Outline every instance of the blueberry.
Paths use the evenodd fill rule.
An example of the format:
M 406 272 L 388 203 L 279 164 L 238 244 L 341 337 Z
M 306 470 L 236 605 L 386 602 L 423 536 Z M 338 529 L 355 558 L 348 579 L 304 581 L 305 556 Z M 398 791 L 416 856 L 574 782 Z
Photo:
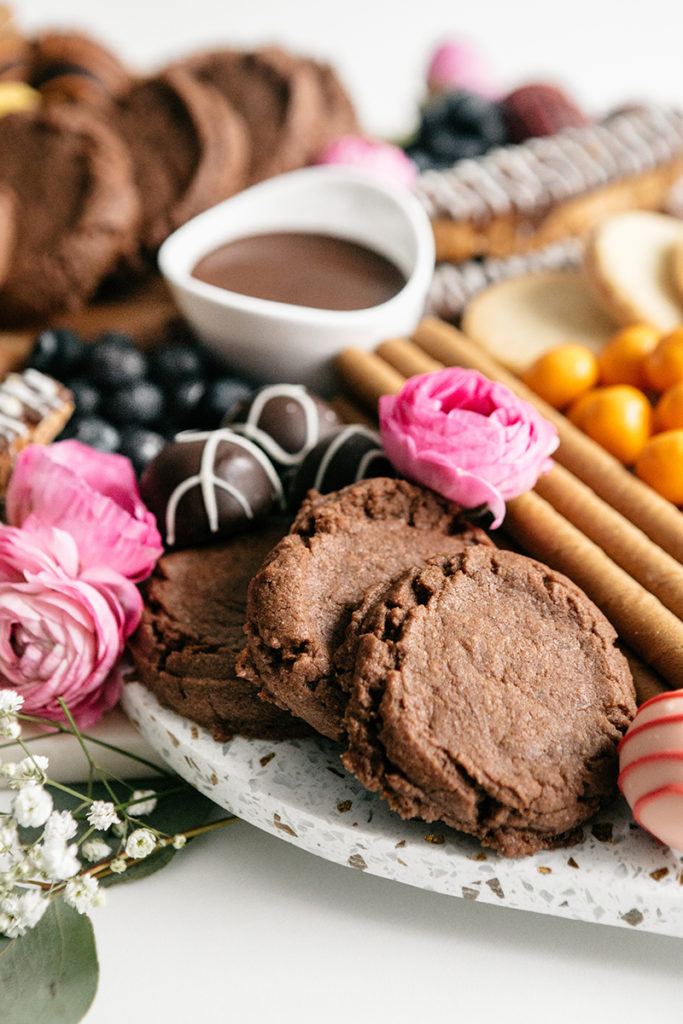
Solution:
M 201 427 L 205 425 L 205 418 L 203 414 L 204 401 L 207 391 L 207 382 L 199 377 L 191 377 L 171 385 L 166 390 L 166 396 L 169 420 L 172 420 L 174 431 L 191 427 Z
M 160 434 L 141 427 L 126 427 L 121 432 L 120 437 L 119 452 L 130 459 L 137 474 L 140 475 L 146 466 L 161 450 L 168 441 Z
M 204 363 L 201 355 L 197 348 L 190 344 L 175 343 L 156 350 L 150 354 L 150 375 L 164 384 L 190 378 L 197 378 L 202 376 L 204 372 Z
M 253 388 L 238 378 L 228 376 L 217 378 L 209 384 L 204 405 L 204 419 L 207 425 L 217 425 L 224 421 L 228 421 L 235 408 L 241 403 L 249 401 L 253 393 Z
M 64 382 L 65 384 L 72 393 L 74 401 L 77 416 L 88 416 L 98 412 L 101 402 L 101 393 L 88 379 L 81 377 L 75 377 Z
M 41 332 L 36 339 L 29 361 L 29 365 L 40 371 L 63 378 L 72 374 L 82 366 L 88 348 L 76 332 L 66 328 L 53 328 Z
M 145 376 L 147 369 L 147 360 L 144 354 L 134 346 L 132 342 L 126 335 L 111 333 L 100 337 L 91 347 L 87 360 L 87 371 L 89 376 L 97 385 L 107 388 L 115 388 L 139 380 Z
M 73 421 L 69 432 L 69 436 L 97 450 L 110 453 L 118 451 L 120 440 L 119 431 L 110 423 L 98 416 L 86 416 Z
M 480 156 L 486 151 L 487 145 L 483 140 L 475 136 L 451 132 L 445 129 L 433 132 L 429 140 L 431 152 L 442 163 L 453 163 L 458 160 Z
M 158 384 L 146 379 L 140 379 L 115 389 L 106 399 L 105 407 L 107 416 L 113 423 L 121 425 L 142 425 L 147 426 L 159 420 L 163 414 L 164 406 L 164 395 Z
M 465 90 L 459 90 L 443 94 L 433 100 L 424 108 L 417 140 L 414 145 L 436 158 L 438 162 L 454 161 L 462 158 L 479 156 L 494 146 L 503 145 L 509 140 L 501 104 Z

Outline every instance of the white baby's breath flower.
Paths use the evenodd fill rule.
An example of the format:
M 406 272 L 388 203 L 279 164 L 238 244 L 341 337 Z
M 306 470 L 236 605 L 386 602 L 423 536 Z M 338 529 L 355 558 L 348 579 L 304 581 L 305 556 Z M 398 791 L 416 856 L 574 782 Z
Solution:
M 63 839 L 52 839 L 35 847 L 32 852 L 32 858 L 36 869 L 50 881 L 62 881 L 72 878 L 80 872 L 81 865 L 77 855 L 78 849 L 76 843 L 68 846 Z
M 175 850 L 179 850 L 183 848 L 186 844 L 187 840 L 185 835 L 181 834 L 175 834 L 172 839 L 172 844 Z
M 12 740 L 18 739 L 21 734 L 21 725 L 16 719 L 9 717 L 0 717 L 0 737 Z
M 19 914 L 20 926 L 23 929 L 22 934 L 27 930 L 34 927 L 40 920 L 47 909 L 49 902 L 49 898 L 36 888 L 29 888 L 20 898 L 20 910 Z
M 126 861 L 123 857 L 118 857 L 111 860 L 109 867 L 111 872 L 116 874 L 120 874 L 126 871 L 128 865 Z
M 47 841 L 60 839 L 66 841 L 74 837 L 77 831 L 77 823 L 71 812 L 67 810 L 60 811 L 53 811 L 50 815 L 45 825 L 43 836 L 44 840 Z
M 141 828 L 132 832 L 126 841 L 125 850 L 127 856 L 136 859 L 142 859 L 148 856 L 155 849 L 157 841 L 153 833 L 149 829 Z
M 30 888 L 21 893 L 13 892 L 6 895 L 0 902 L 0 932 L 10 938 L 15 938 L 23 935 L 39 922 L 49 903 L 49 898 L 36 888 Z
M 63 893 L 65 902 L 82 914 L 86 913 L 91 908 L 102 905 L 104 901 L 104 893 L 100 890 L 97 878 L 87 874 L 67 883 Z
M 47 779 L 48 757 L 40 755 L 34 755 L 24 758 L 21 762 L 8 764 L 3 766 L 3 773 L 8 777 L 10 788 L 16 788 L 32 784 L 43 785 Z
M 13 800 L 13 813 L 19 825 L 25 827 L 38 827 L 44 825 L 52 810 L 53 806 L 52 797 L 44 788 L 33 783 L 29 783 L 20 788 Z
M 106 858 L 111 853 L 111 847 L 105 842 L 99 839 L 92 839 L 83 843 L 80 851 L 83 857 L 88 861 L 92 863 L 98 862 Z
M 141 817 L 149 814 L 153 812 L 157 804 L 156 791 L 152 790 L 145 790 L 139 791 L 133 791 L 132 800 L 127 809 L 129 814 L 135 817 Z
M 120 823 L 120 819 L 116 811 L 113 803 L 96 799 L 92 803 L 87 816 L 88 823 L 96 829 L 105 831 L 113 825 Z
M 20 849 L 20 844 L 17 829 L 15 824 L 6 821 L 0 825 L 0 855 L 8 855 L 15 856 L 16 852 Z
M 22 708 L 24 701 L 24 697 L 14 690 L 8 689 L 0 689 L 0 717 L 17 715 Z

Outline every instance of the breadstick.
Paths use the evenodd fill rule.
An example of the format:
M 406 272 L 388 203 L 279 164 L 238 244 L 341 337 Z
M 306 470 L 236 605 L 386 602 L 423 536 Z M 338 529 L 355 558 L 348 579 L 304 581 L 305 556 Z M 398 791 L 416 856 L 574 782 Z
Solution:
M 347 348 L 338 355 L 335 364 L 337 372 L 348 385 L 356 397 L 376 415 L 378 398 L 386 394 L 394 394 L 400 390 L 405 378 L 375 354 L 355 348 Z
M 658 672 L 673 689 L 683 685 L 683 623 L 659 601 L 554 509 L 550 504 L 533 492 L 527 492 L 508 502 L 505 523 L 506 530 L 527 553 L 570 577 L 587 594 L 609 619 L 622 640 Z
M 638 706 L 652 697 L 665 692 L 669 689 L 661 678 L 640 659 L 621 643 L 617 641 L 617 645 L 628 661 L 634 683 Z
M 506 370 L 480 346 L 469 339 L 455 328 L 435 318 L 424 318 L 413 335 L 414 342 L 432 357 L 446 365 L 458 365 L 478 370 L 486 376 L 504 383 L 521 398 L 534 404 L 544 416 L 556 426 L 561 443 L 554 459 L 579 478 L 677 560 L 683 564 L 683 515 L 670 503 L 628 471 L 606 451 L 535 394 L 513 375 Z
M 432 358 L 410 341 L 406 339 L 396 338 L 381 343 L 375 351 L 383 360 L 399 372 L 405 378 L 442 369 L 444 365 Z
M 649 539 L 645 534 L 600 498 L 586 485 L 562 466 L 557 463 L 549 474 L 538 479 L 534 490 L 572 524 L 598 546 L 683 621 L 683 566 Z

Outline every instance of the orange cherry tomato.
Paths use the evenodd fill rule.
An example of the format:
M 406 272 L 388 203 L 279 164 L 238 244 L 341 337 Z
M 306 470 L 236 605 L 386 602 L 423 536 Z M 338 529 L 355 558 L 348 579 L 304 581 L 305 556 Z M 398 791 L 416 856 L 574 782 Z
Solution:
M 636 474 L 661 495 L 677 505 L 683 505 L 683 428 L 661 432 L 652 437 L 645 445 L 636 459 L 635 468 Z
M 645 374 L 644 361 L 657 344 L 661 337 L 661 330 L 647 324 L 635 324 L 624 328 L 611 337 L 598 355 L 599 377 L 601 383 L 606 385 L 627 384 L 643 389 L 649 386 L 649 382 Z
M 652 433 L 652 409 L 646 396 L 639 390 L 629 385 L 614 385 L 595 388 L 571 407 L 568 414 L 570 420 L 624 464 L 632 464 Z
M 527 386 L 556 409 L 563 409 L 596 384 L 598 377 L 598 366 L 596 356 L 585 346 L 573 343 L 568 343 L 553 348 L 540 356 L 522 375 L 522 379 Z
M 683 428 L 683 380 L 665 392 L 656 404 L 654 412 L 654 424 L 656 432 Z
M 662 337 L 650 354 L 646 358 L 644 364 L 645 373 L 649 385 L 654 391 L 663 392 L 683 380 L 683 325 Z

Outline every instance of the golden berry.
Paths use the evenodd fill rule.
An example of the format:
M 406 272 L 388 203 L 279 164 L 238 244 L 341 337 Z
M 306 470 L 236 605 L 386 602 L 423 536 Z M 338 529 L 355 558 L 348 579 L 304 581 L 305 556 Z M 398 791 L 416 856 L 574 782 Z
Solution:
M 522 377 L 525 384 L 538 395 L 556 409 L 564 409 L 582 394 L 594 387 L 598 378 L 598 366 L 596 356 L 585 346 L 573 343 L 568 343 L 551 349 L 539 357 L 525 372 Z
M 652 410 L 645 393 L 629 385 L 613 385 L 596 388 L 578 400 L 569 411 L 569 419 L 626 466 L 632 464 L 652 433 Z
M 627 384 L 643 389 L 649 385 L 644 366 L 645 359 L 657 344 L 661 337 L 661 330 L 646 324 L 635 324 L 624 328 L 611 337 L 598 355 L 599 376 L 601 383 L 606 385 Z
M 635 473 L 661 495 L 677 505 L 683 505 L 683 428 L 661 432 L 652 437 L 642 449 L 635 463 Z

